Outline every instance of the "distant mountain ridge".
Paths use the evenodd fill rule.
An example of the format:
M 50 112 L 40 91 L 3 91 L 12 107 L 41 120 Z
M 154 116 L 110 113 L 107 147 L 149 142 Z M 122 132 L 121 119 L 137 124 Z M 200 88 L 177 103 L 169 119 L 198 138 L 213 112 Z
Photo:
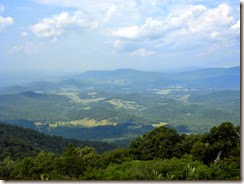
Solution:
M 45 81 L 33 82 L 27 85 L 23 86 L 13 86 L 6 88 L 0 89 L 0 94 L 10 94 L 19 93 L 23 92 L 30 91 L 54 90 L 58 88 L 69 87 L 67 88 L 78 87 L 88 87 L 92 85 L 100 85 L 109 84 L 124 83 L 124 85 L 134 86 L 137 88 L 147 88 L 152 87 L 157 88 L 157 86 L 181 85 L 192 88 L 206 88 L 229 89 L 240 89 L 240 66 L 235 67 L 227 68 L 210 68 L 200 69 L 182 72 L 153 72 L 143 71 L 125 68 L 113 70 L 94 70 L 83 72 L 78 75 L 65 79 L 55 82 L 49 82 Z
M 143 83 L 157 84 L 164 85 L 182 85 L 190 87 L 207 88 L 211 88 L 236 89 L 240 88 L 240 68 L 238 65 L 237 67 L 225 68 L 212 68 L 200 69 L 184 72 L 174 72 L 170 73 L 154 72 L 149 72 L 130 69 L 120 69 L 108 71 L 89 71 L 82 73 L 74 78 L 83 81 L 87 81 L 97 83 L 104 83 L 107 81 L 112 81 L 117 80 L 138 83 L 138 82 Z

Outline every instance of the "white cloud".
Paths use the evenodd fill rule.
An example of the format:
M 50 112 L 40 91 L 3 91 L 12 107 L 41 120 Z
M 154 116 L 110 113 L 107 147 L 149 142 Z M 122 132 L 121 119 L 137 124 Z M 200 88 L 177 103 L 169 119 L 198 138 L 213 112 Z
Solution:
M 224 44 L 234 38 L 233 32 L 231 35 L 229 29 L 232 24 L 232 29 L 238 29 L 238 23 L 234 25 L 233 24 L 234 19 L 232 15 L 231 7 L 226 4 L 220 4 L 214 8 L 208 8 L 202 5 L 192 5 L 183 8 L 177 11 L 168 12 L 167 16 L 153 17 L 147 17 L 143 24 L 139 25 L 134 25 L 125 27 L 121 27 L 117 29 L 112 30 L 111 33 L 116 39 L 118 38 L 122 41 L 131 40 L 127 42 L 129 47 L 131 46 L 139 48 L 145 47 L 152 48 L 154 52 L 171 51 L 175 50 L 196 49 L 201 48 L 200 45 L 209 44 L 212 42 L 222 42 L 219 44 Z M 142 53 L 145 50 L 139 49 L 138 53 Z
M 112 35 L 115 36 L 123 38 L 127 38 L 131 39 L 139 37 L 140 32 L 140 28 L 137 26 L 129 26 L 131 27 L 120 28 L 115 31 L 112 31 Z
M 34 0 L 41 4 L 48 5 L 52 5 L 62 7 L 71 7 L 77 9 L 76 13 L 77 12 L 82 12 L 84 16 L 79 18 L 87 21 L 85 22 L 89 25 L 85 28 L 101 28 L 103 25 L 103 29 L 98 30 L 106 34 L 108 28 L 110 30 L 116 27 L 123 26 L 130 24 L 134 22 L 137 23 L 145 14 L 145 8 L 147 11 L 150 7 L 150 12 L 157 4 L 159 0 L 150 1 L 152 0 L 144 0 L 140 1 L 134 0 L 127 1 L 121 0 L 62 0 Z M 50 37 L 59 36 L 64 33 L 66 28 L 58 26 L 52 26 L 48 23 L 43 20 L 37 24 L 37 28 L 33 31 L 37 36 L 46 37 Z M 125 28 L 125 30 L 118 30 L 118 32 L 114 32 L 115 36 L 117 34 L 123 37 L 127 37 L 127 36 L 131 38 L 136 37 L 135 26 L 130 28 Z M 39 34 L 39 30 L 44 30 L 41 34 Z M 68 16 L 73 16 L 70 12 Z M 55 17 L 50 17 L 49 20 Z M 43 35 L 43 32 L 48 33 Z M 107 24 L 105 28 L 104 24 Z M 72 25 L 76 25 L 75 23 Z M 45 26 L 45 28 L 41 28 Z
M 6 27 L 14 23 L 14 22 L 13 18 L 9 17 L 4 17 L 0 16 L 0 30 L 2 30 Z
M 236 24 L 232 25 L 231 28 L 233 30 L 239 30 L 240 28 L 240 19 L 239 19 Z
M 102 24 L 108 22 L 112 16 L 115 12 L 116 10 L 116 6 L 115 5 L 111 5 L 107 10 L 103 19 L 102 20 Z
M 103 14 L 99 15 L 96 14 L 91 17 L 80 10 L 76 11 L 72 14 L 68 12 L 64 12 L 54 16 L 50 18 L 44 18 L 43 20 L 36 24 L 31 26 L 31 29 L 34 34 L 38 37 L 52 38 L 57 37 L 63 34 L 66 30 L 71 28 L 88 29 L 95 29 L 104 24 L 110 19 L 114 12 L 116 8 L 114 5 L 106 9 L 106 11 L 103 11 Z
M 229 5 L 225 4 L 221 4 L 216 7 L 217 8 L 210 9 L 206 9 L 206 10 L 203 14 L 191 21 L 188 28 L 190 32 L 194 33 L 197 32 L 204 32 L 222 29 L 224 26 L 228 25 L 233 21 L 233 17 L 230 15 L 231 9 Z
M 212 4 L 203 0 L 177 0 L 179 1 L 171 0 L 164 1 L 160 0 L 131 0 L 129 1 L 119 0 L 36 0 L 35 1 L 42 4 L 76 9 L 75 13 L 70 13 L 66 12 L 67 23 L 61 23 L 58 18 L 61 14 L 43 20 L 32 27 L 32 32 L 37 36 L 55 38 L 70 30 L 70 28 L 87 29 L 92 29 L 100 33 L 105 34 L 110 41 L 110 45 L 120 52 L 131 52 L 133 49 L 132 55 L 148 55 L 156 53 L 164 53 L 168 51 L 178 51 L 194 49 L 202 49 L 201 45 L 220 44 L 217 48 L 221 48 L 221 44 L 226 44 L 239 36 L 237 33 L 238 25 L 234 19 L 234 15 L 237 10 L 230 1 L 230 4 L 222 3 L 223 1 L 219 0 Z M 150 48 L 149 51 L 144 48 Z M 75 19 L 76 12 L 78 14 Z M 214 3 L 216 6 L 212 7 Z
M 189 6 L 188 8 L 178 12 L 178 15 L 170 15 L 167 17 L 152 18 L 152 17 L 147 18 L 144 24 L 140 26 L 135 25 L 133 26 L 125 27 L 112 31 L 112 35 L 119 37 L 132 39 L 140 37 L 155 38 L 163 34 L 168 31 L 171 33 L 175 31 L 178 32 L 181 30 L 187 30 L 183 32 L 186 34 L 193 33 L 199 33 L 201 34 L 205 32 L 212 32 L 218 30 L 231 23 L 233 19 L 230 15 L 230 7 L 226 4 L 220 4 L 219 6 L 213 9 L 209 9 L 202 5 Z
M 43 49 L 44 45 L 42 44 L 35 44 L 29 41 L 25 42 L 24 44 L 16 45 L 9 49 L 8 54 L 10 55 L 15 54 L 19 54 L 30 55 L 37 54 L 42 47 Z
M 140 7 L 144 5 L 136 0 L 125 1 L 123 0 L 68 0 L 33 0 L 41 4 L 46 5 L 51 5 L 66 8 L 72 7 L 73 8 L 84 13 L 90 21 L 91 20 L 95 25 L 99 25 L 106 23 L 111 23 L 110 27 L 111 26 L 124 25 L 122 26 L 129 24 L 127 23 L 135 22 L 140 19 L 141 15 L 139 12 L 140 11 Z
M 67 12 L 63 12 L 62 14 L 56 15 L 51 18 L 46 18 L 44 19 L 40 22 L 36 24 L 31 27 L 32 31 L 36 36 L 41 37 L 56 37 L 62 34 L 66 25 L 72 24 L 72 18 Z
M 144 57 L 153 55 L 154 54 L 156 53 L 153 51 L 149 51 L 143 48 L 141 48 L 135 51 L 131 52 L 131 55 L 135 55 Z
M 203 12 L 206 11 L 206 7 L 202 5 L 195 5 L 197 6 L 192 6 L 188 7 L 185 11 L 179 11 L 177 15 L 173 14 L 168 16 L 169 17 L 149 17 L 146 19 L 144 24 L 140 26 L 135 25 L 133 26 L 123 27 L 112 31 L 112 35 L 119 37 L 131 39 L 136 39 L 140 37 L 143 37 L 154 38 L 169 30 L 175 29 L 186 24 L 193 18 Z
M 91 28 L 95 27 L 95 26 L 94 22 L 89 22 L 85 16 L 81 11 L 76 11 L 73 15 L 69 15 L 71 14 L 67 12 L 64 12 L 58 15 L 56 15 L 50 18 L 46 18 L 44 19 L 40 22 L 32 26 L 31 29 L 34 34 L 39 37 L 47 37 L 45 38 L 53 37 L 57 37 L 63 34 L 65 30 L 73 26 L 75 26 L 85 28 Z

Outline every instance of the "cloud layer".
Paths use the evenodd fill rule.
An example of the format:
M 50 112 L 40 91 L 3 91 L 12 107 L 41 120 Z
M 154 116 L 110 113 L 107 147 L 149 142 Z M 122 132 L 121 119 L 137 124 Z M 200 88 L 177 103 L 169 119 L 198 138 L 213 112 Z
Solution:
M 233 15 L 233 11 L 230 5 L 225 3 L 221 3 L 215 6 L 210 8 L 202 4 L 198 4 L 190 5 L 194 2 L 190 0 L 179 0 L 180 6 L 174 6 L 170 8 L 164 8 L 172 6 L 173 1 L 146 0 L 136 1 L 107 0 L 93 1 L 83 0 L 85 1 L 73 0 L 36 0 L 38 3 L 64 7 L 70 7 L 78 9 L 72 13 L 68 12 L 64 12 L 42 20 L 30 27 L 32 31 L 37 37 L 56 38 L 69 31 L 74 29 L 79 30 L 87 30 L 92 29 L 101 34 L 107 35 L 108 39 L 112 39 L 112 45 L 116 51 L 130 52 L 131 55 L 146 56 L 150 56 L 155 54 L 177 50 L 182 50 L 196 48 L 201 45 L 204 46 L 208 44 L 221 44 L 231 42 L 239 36 L 238 31 L 240 28 L 240 24 Z
M 231 7 L 226 4 L 221 4 L 216 7 L 211 9 L 210 9 L 205 6 L 201 5 L 189 6 L 182 9 L 176 13 L 172 13 L 165 17 L 148 17 L 142 25 L 135 25 L 126 27 L 122 27 L 114 30 L 110 33 L 114 36 L 125 41 L 129 40 L 133 40 L 136 42 L 140 42 L 143 44 L 148 44 L 152 47 L 159 48 L 161 47 L 171 49 L 175 49 L 180 47 L 193 46 L 207 42 L 210 43 L 214 41 L 218 41 L 223 40 L 227 38 L 230 39 L 231 31 L 234 30 L 239 29 L 239 23 L 233 24 L 234 18 L 231 14 Z
M 71 62 L 74 67 L 78 66 L 81 61 L 92 67 L 96 66 L 127 67 L 148 66 L 154 68 L 171 65 L 185 65 L 188 61 L 190 65 L 201 65 L 201 63 L 209 62 L 216 66 L 223 62 L 229 65 L 233 62 L 238 63 L 239 59 L 240 27 L 239 4 L 229 0 L 216 0 L 214 1 L 206 0 L 134 0 L 126 1 L 122 0 L 30 0 L 23 2 L 17 1 L 13 4 L 6 1 L 6 6 L 0 5 L 0 36 L 4 42 L 0 50 L 6 61 L 10 58 L 17 61 L 19 56 L 36 60 L 41 62 L 54 60 L 56 65 L 61 65 L 67 61 Z M 9 7 L 14 8 L 9 12 Z M 27 17 L 27 13 L 33 15 Z M 10 28 L 7 28 L 14 23 Z

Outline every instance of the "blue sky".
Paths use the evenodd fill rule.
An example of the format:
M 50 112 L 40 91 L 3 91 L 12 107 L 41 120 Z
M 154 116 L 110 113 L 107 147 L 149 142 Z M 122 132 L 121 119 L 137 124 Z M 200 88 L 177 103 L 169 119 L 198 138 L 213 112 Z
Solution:
M 134 0 L 127 1 L 121 0 L 17 0 L 0 0 L 0 70 L 23 71 L 79 71 L 99 69 L 133 68 L 144 70 L 164 70 L 177 68 L 198 67 L 229 67 L 239 65 L 240 61 L 240 2 L 231 0 Z

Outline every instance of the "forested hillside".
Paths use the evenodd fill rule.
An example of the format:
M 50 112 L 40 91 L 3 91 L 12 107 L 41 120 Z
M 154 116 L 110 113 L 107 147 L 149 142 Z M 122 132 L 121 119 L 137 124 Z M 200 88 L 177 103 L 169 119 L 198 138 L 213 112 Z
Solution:
M 81 147 L 90 146 L 95 148 L 98 153 L 101 153 L 116 148 L 116 146 L 104 142 L 86 141 L 81 141 L 73 139 L 66 139 L 62 137 L 56 136 L 52 136 L 48 135 L 29 129 L 23 128 L 16 126 L 5 124 L 0 123 L 0 160 L 2 160 L 8 156 L 15 160 L 23 158 L 27 156 L 33 156 L 37 155 L 41 151 L 49 151 L 58 154 L 62 153 L 69 144 L 72 144 L 76 146 Z
M 239 127 L 234 127 L 232 123 L 227 122 L 213 128 L 208 132 L 204 134 L 179 134 L 175 130 L 165 126 L 162 126 L 136 138 L 130 145 L 128 149 L 124 148 L 117 148 L 103 153 L 98 149 L 97 144 L 83 143 L 72 140 L 67 140 L 60 137 L 52 137 L 32 131 L 13 126 L 1 124 L 1 147 L 1 151 L 0 174 L 0 179 L 9 180 L 113 180 L 224 180 L 240 180 L 240 131 Z M 69 144 L 61 154 L 62 149 L 51 146 L 66 146 L 68 142 L 74 145 Z M 96 148 L 84 146 L 85 145 L 93 146 Z M 25 151 L 26 155 L 20 153 Z

